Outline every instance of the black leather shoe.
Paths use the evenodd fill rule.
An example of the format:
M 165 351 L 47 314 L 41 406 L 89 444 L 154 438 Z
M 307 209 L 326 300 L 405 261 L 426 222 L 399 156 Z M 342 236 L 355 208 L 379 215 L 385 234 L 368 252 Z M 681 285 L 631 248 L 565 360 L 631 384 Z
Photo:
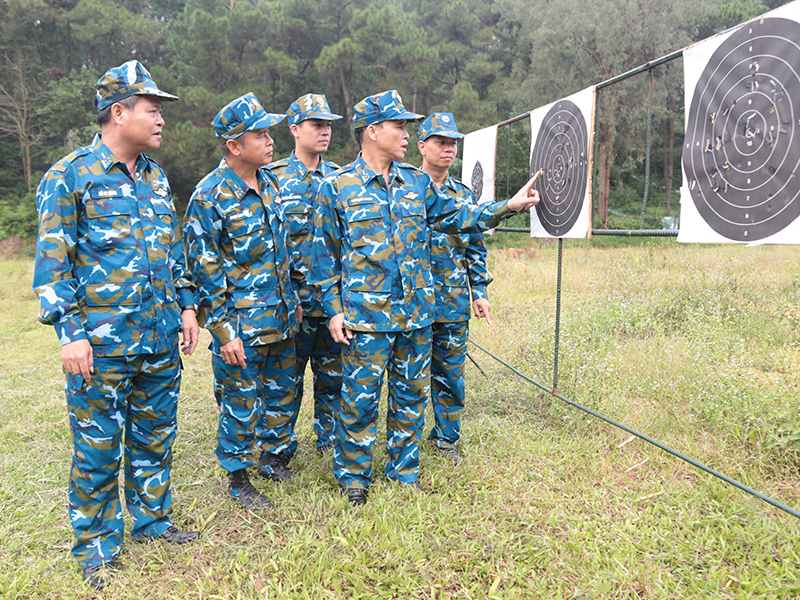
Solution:
M 323 456 L 327 453 L 331 452 L 333 449 L 333 445 L 331 442 L 330 444 L 326 444 L 322 446 L 317 446 L 316 451 L 320 456 Z
M 83 568 L 82 573 L 83 581 L 98 590 L 104 589 L 110 582 L 113 579 L 115 572 L 110 563 L 100 563 Z
M 458 451 L 453 447 L 445 447 L 443 448 L 436 446 L 436 450 L 440 453 L 447 457 L 454 465 L 458 465 L 462 461 L 462 457 Z
M 242 507 L 249 510 L 258 509 L 267 509 L 272 507 L 272 503 L 255 488 L 251 482 L 245 468 L 230 473 L 229 482 L 229 487 L 231 495 L 238 503 Z
M 193 541 L 200 537 L 200 533 L 196 531 L 180 530 L 176 526 L 171 526 L 154 539 L 162 539 L 168 543 L 179 544 L 185 544 Z
M 430 492 L 424 488 L 422 486 L 417 480 L 413 482 L 397 482 L 405 487 L 412 489 L 419 493 L 424 494 L 429 494 Z
M 289 481 L 294 477 L 294 473 L 286 466 L 289 461 L 289 457 L 278 456 L 262 452 L 257 465 L 257 471 L 259 475 L 264 478 L 279 482 L 285 482 Z
M 346 496 L 349 503 L 355 506 L 365 505 L 367 501 L 367 497 L 368 493 L 366 488 L 351 488 L 349 489 L 344 489 L 343 492 Z

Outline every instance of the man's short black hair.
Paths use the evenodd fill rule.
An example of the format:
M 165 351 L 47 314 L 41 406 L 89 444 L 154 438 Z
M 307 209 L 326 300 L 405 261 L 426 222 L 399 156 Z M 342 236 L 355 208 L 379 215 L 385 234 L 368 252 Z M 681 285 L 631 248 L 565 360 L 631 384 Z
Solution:
M 110 122 L 111 114 L 111 105 L 107 106 L 99 111 L 96 118 L 98 123 L 101 127 Z M 140 95 L 135 95 L 130 96 L 120 100 L 117 102 L 130 111 L 133 111 L 140 98 Z M 97 108 L 98 102 L 96 94 L 93 100 L 94 107 Z
M 367 125 L 354 130 L 354 135 L 355 139 L 361 149 L 362 145 L 363 139 Z M 383 121 L 373 124 L 377 127 L 382 128 L 385 122 Z
M 362 143 L 366 127 L 360 127 L 353 130 L 354 137 L 360 148 L 362 145 Z
M 227 139 L 222 139 L 219 145 L 223 158 L 226 158 L 232 153 L 227 145 Z M 232 138 L 240 143 L 243 148 L 246 147 L 246 139 L 244 133 L 236 138 Z

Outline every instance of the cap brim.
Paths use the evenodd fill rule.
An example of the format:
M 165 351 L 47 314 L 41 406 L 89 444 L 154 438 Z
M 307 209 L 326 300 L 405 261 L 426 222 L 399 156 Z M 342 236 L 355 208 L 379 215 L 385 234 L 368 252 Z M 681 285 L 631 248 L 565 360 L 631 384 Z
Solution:
M 314 119 L 325 120 L 338 120 L 344 117 L 330 113 L 316 113 L 318 114 L 309 115 L 302 120 L 310 120 Z
M 286 118 L 286 114 L 280 114 L 264 113 L 264 115 L 247 127 L 246 131 L 269 128 L 281 122 Z
M 391 119 L 386 120 L 417 120 L 425 118 L 424 115 L 414 113 L 407 111 L 400 113 L 397 115 L 391 117 Z
M 430 133 L 427 137 L 439 136 L 442 137 L 454 139 L 462 139 L 466 136 L 464 134 L 457 132 L 447 131 L 445 132 L 434 132 Z
M 144 88 L 143 90 L 134 92 L 134 95 L 148 95 L 158 97 L 164 101 L 178 101 L 179 97 L 176 96 L 163 91 L 156 88 Z

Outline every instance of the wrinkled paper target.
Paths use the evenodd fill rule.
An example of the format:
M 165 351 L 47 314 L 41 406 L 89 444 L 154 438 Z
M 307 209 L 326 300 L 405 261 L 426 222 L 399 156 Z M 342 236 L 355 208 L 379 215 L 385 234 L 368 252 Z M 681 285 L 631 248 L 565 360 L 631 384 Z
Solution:
M 592 129 L 595 93 L 593 87 L 531 112 L 532 147 L 530 161 L 531 176 L 541 169 L 541 174 L 533 187 L 539 191 L 541 200 L 531 211 L 531 237 L 588 237 L 591 224 L 591 194 L 590 175 L 591 171 Z
M 687 90 L 686 136 L 682 154 L 683 182 L 681 197 L 681 242 L 800 243 L 797 220 L 800 215 L 800 53 L 800 24 L 796 18 L 766 16 L 744 24 L 729 34 L 716 37 L 684 51 Z

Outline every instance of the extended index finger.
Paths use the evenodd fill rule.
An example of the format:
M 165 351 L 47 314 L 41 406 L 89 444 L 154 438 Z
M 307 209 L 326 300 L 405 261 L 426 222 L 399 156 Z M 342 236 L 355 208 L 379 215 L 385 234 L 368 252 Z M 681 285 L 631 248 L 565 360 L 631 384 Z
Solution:
M 531 180 L 531 183 L 535 183 L 538 179 L 543 173 L 543 169 L 540 169 L 534 174 Z

